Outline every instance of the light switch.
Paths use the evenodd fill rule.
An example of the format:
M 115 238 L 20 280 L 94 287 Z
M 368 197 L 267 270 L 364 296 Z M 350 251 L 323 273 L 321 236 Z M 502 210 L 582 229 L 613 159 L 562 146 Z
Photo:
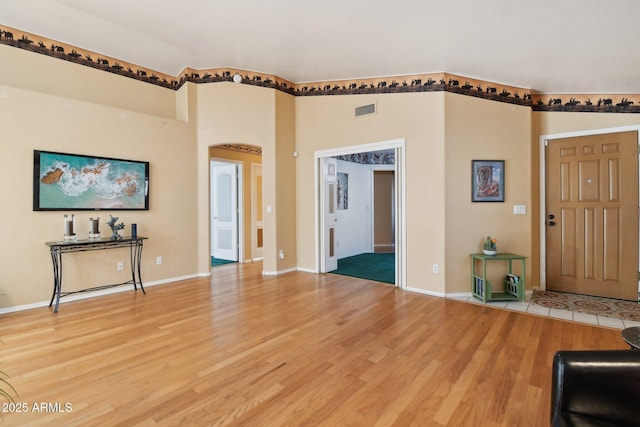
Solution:
M 525 215 L 526 213 L 526 205 L 514 205 L 513 212 L 514 215 Z

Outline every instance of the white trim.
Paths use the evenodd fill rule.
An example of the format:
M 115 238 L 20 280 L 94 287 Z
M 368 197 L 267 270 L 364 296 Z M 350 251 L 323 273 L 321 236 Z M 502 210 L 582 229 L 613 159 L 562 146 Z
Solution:
M 293 267 L 287 269 L 275 271 L 276 272 L 270 271 L 263 271 L 262 274 L 264 276 L 276 276 L 280 275 L 297 271 L 297 267 Z
M 121 286 L 95 291 L 84 292 L 65 297 L 59 301 L 61 305 L 68 302 L 92 298 L 112 294 L 130 291 L 137 292 L 126 285 Z M 50 300 L 4 308 L 0 309 L 0 314 L 3 314 L 50 306 Z M 144 287 L 147 288 L 154 286 L 196 278 L 210 276 L 210 274 L 193 274 L 191 275 L 183 276 L 160 280 L 151 282 L 143 283 Z M 139 290 L 140 294 L 143 291 Z
M 211 238 L 212 234 L 211 223 L 212 214 L 211 209 L 211 198 L 213 189 L 211 187 L 212 162 L 216 162 L 230 164 L 235 164 L 237 167 L 236 171 L 237 179 L 237 225 L 238 251 L 237 258 L 239 262 L 245 256 L 244 247 L 244 168 L 244 162 L 239 160 L 228 159 L 217 157 L 209 157 L 209 176 L 208 180 L 209 184 L 209 216 L 208 220 L 209 236 L 209 248 L 208 252 L 211 252 Z M 218 144 L 216 145 L 209 146 L 209 148 L 215 147 L 224 144 Z M 210 265 L 210 260 L 208 264 Z
M 423 289 L 419 288 L 407 287 L 405 287 L 405 290 L 411 292 L 417 293 L 425 295 L 443 298 L 447 297 L 446 296 L 446 294 L 441 292 L 436 292 Z
M 444 293 L 430 291 L 418 288 L 408 287 L 406 289 L 407 291 L 440 298 L 453 299 L 471 298 L 474 295 L 470 292 Z M 533 290 L 525 291 L 525 300 L 524 303 L 530 303 L 526 296 L 530 296 L 533 294 Z M 495 301 L 498 302 L 523 302 L 519 300 L 506 300 L 504 301 Z M 482 302 L 479 298 L 472 302 L 476 302 L 482 304 Z M 488 302 L 485 304 L 489 304 L 492 302 Z
M 258 230 L 261 229 L 264 231 L 264 217 L 259 222 L 257 218 L 259 212 L 263 210 L 263 206 L 257 207 L 257 191 L 256 180 L 259 175 L 262 179 L 262 171 L 263 167 L 262 163 L 250 162 L 250 193 L 250 242 L 251 240 L 250 256 L 255 260 L 263 258 L 263 247 L 257 248 Z M 258 173 L 256 170 L 259 168 Z
M 301 268 L 303 267 L 297 267 L 297 271 L 302 272 L 304 272 L 314 274 L 318 274 L 319 272 L 319 271 L 311 269 Z
M 388 149 L 393 149 L 399 146 L 404 146 L 405 142 L 405 138 L 399 138 L 397 139 L 366 144 L 347 146 L 332 149 L 320 150 L 314 153 L 316 159 L 323 157 L 330 157 L 349 154 L 366 152 L 377 151 Z
M 540 290 L 546 290 L 546 245 L 545 220 L 546 214 L 545 210 L 546 206 L 546 157 L 545 148 L 549 140 L 565 138 L 605 134 L 632 131 L 638 132 L 638 139 L 640 144 L 640 125 L 618 127 L 597 129 L 540 135 L 539 138 L 539 186 L 540 192 L 539 201 L 540 213 L 539 211 L 540 227 Z M 640 182 L 640 173 L 638 178 Z M 638 262 L 640 267 L 640 259 Z
M 395 244 L 397 249 L 396 254 L 396 261 L 399 262 L 399 268 L 396 268 L 396 274 L 397 286 L 405 290 L 407 286 L 406 280 L 407 264 L 407 211 L 406 207 L 407 197 L 406 190 L 407 186 L 406 173 L 406 150 L 405 141 L 403 138 L 400 143 L 395 148 L 399 158 L 395 160 L 396 168 L 395 173 L 396 193 L 396 197 L 399 197 L 398 202 L 398 210 L 401 212 L 396 212 L 396 237 Z M 400 220 L 399 228 L 397 221 L 398 217 Z
M 460 292 L 456 293 L 447 293 L 445 294 L 445 298 L 453 299 L 457 299 L 466 298 L 472 297 L 473 294 L 470 292 Z
M 314 153 L 314 201 L 315 207 L 314 212 L 315 234 L 314 238 L 315 256 L 315 270 L 320 271 L 322 251 L 320 247 L 322 227 L 319 213 L 321 208 L 320 199 L 319 165 L 321 158 L 358 153 L 394 149 L 400 154 L 400 159 L 396 159 L 395 164 L 396 180 L 400 180 L 400 187 L 398 209 L 401 213 L 397 217 L 400 223 L 396 235 L 396 259 L 400 264 L 396 270 L 396 286 L 402 289 L 406 289 L 406 166 L 406 141 L 404 137 L 398 139 L 336 148 L 316 151 Z

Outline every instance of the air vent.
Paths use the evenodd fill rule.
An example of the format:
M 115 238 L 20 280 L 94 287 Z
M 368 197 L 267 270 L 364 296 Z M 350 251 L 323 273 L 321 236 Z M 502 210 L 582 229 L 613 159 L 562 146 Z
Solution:
M 355 115 L 356 117 L 360 117 L 366 115 L 375 114 L 376 110 L 376 104 L 374 103 L 372 104 L 366 105 L 358 107 L 355 108 Z

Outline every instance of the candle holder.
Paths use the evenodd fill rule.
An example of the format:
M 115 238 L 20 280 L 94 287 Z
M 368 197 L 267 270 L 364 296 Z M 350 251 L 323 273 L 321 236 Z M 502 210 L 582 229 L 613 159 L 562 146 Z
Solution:
M 77 237 L 75 231 L 75 214 L 72 214 L 69 218 L 69 215 L 65 214 L 64 217 L 64 240 L 75 240 Z
M 101 236 L 99 228 L 99 217 L 97 218 L 90 218 L 89 221 L 89 239 L 100 239 Z

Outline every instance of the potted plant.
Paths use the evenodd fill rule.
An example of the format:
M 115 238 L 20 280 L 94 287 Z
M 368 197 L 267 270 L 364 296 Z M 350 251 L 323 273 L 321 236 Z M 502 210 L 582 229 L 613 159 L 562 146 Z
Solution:
M 486 255 L 492 256 L 497 254 L 497 239 L 493 238 L 490 237 L 492 236 L 487 236 L 484 242 L 483 247 L 483 253 Z

